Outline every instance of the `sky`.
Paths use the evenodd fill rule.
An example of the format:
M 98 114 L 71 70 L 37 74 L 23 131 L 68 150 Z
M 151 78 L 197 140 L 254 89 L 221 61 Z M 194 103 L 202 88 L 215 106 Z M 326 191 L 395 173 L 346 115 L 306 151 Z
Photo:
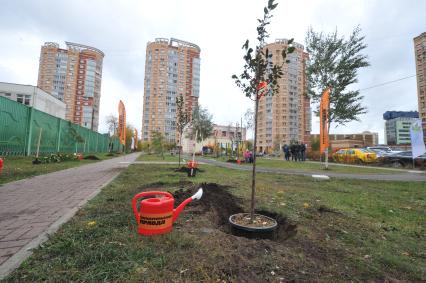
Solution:
M 100 132 L 107 132 L 105 117 L 111 114 L 117 116 L 119 99 L 125 103 L 127 115 L 127 122 L 140 130 L 142 122 L 142 113 L 144 72 L 146 44 L 158 38 L 176 38 L 197 44 L 201 49 L 200 104 L 209 110 L 215 123 L 228 125 L 239 121 L 241 116 L 253 105 L 234 84 L 231 76 L 242 71 L 243 63 L 241 47 L 246 39 L 255 40 L 257 19 L 261 17 L 267 1 L 253 0 L 217 0 L 213 1 L 181 0 L 158 0 L 154 1 L 136 0 L 119 1 L 105 0 L 76 0 L 70 1 L 48 0 L 0 0 L 0 81 L 13 83 L 37 85 L 40 49 L 44 42 L 58 42 L 63 49 L 67 41 L 93 46 L 105 52 L 102 83 L 100 111 Z M 418 110 L 416 81 L 414 77 L 376 87 L 370 87 L 409 76 L 415 75 L 413 38 L 426 31 L 426 0 L 310 0 L 286 1 L 280 0 L 269 28 L 271 42 L 278 38 L 294 38 L 296 42 L 304 44 L 307 30 L 310 26 L 316 31 L 327 33 L 337 30 L 339 35 L 346 36 L 359 24 L 368 46 L 364 51 L 371 65 L 359 71 L 358 82 L 350 87 L 362 90 L 363 105 L 367 107 L 368 113 L 359 117 L 360 121 L 330 129 L 330 133 L 356 133 L 364 131 L 379 132 L 379 142 L 383 142 L 384 129 L 383 112 L 390 110 L 407 111 Z M 319 133 L 319 120 L 314 116 L 312 123 L 312 133 Z

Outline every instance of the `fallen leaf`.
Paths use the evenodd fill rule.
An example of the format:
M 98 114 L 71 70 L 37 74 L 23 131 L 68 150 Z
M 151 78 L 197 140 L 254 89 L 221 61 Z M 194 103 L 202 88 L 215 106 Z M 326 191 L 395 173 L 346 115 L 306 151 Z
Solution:
M 96 221 L 89 221 L 87 224 L 87 226 L 92 226 L 96 225 Z
M 303 203 L 304 208 L 308 208 L 310 205 L 309 204 L 305 202 L 304 205 Z

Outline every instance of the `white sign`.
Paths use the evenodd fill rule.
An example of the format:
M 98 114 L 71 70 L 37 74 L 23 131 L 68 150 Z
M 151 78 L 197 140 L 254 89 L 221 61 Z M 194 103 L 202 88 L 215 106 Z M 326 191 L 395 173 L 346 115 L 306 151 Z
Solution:
M 423 134 L 421 121 L 422 120 L 418 119 L 411 124 L 410 129 L 410 133 L 412 149 L 412 153 L 413 159 L 425 153 L 426 151 L 425 144 L 423 138 Z

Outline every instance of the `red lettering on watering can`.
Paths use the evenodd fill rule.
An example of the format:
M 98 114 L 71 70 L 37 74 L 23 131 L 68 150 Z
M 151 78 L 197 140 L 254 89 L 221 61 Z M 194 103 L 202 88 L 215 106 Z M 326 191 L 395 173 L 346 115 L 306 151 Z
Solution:
M 171 213 L 166 213 L 164 214 L 141 214 L 140 216 L 139 227 L 137 228 L 142 229 L 154 230 L 159 229 L 164 229 L 172 226 L 173 222 L 172 220 L 173 218 L 173 214 Z

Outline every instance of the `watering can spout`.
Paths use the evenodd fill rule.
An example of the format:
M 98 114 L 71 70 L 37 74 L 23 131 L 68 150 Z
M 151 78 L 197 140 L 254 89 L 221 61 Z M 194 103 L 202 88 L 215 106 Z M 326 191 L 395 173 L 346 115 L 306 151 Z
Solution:
M 193 200 L 200 200 L 203 194 L 203 190 L 201 187 L 195 194 L 184 201 L 175 209 L 173 211 L 173 222 L 175 222 L 179 215 L 185 207 L 188 204 Z

